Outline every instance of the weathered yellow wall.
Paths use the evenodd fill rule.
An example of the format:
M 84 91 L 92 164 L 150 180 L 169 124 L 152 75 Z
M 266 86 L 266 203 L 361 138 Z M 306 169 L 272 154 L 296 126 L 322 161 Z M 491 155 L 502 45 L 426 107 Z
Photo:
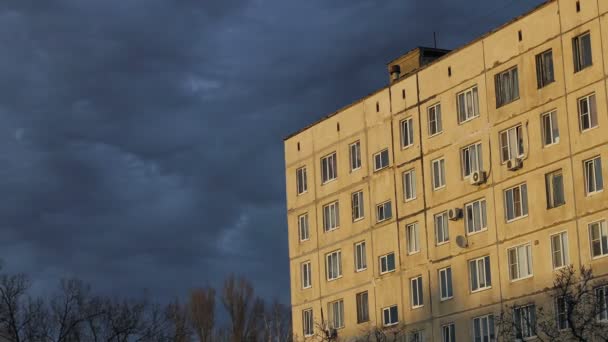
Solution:
M 591 265 L 597 274 L 608 274 L 608 258 L 590 258 L 588 223 L 608 218 L 608 190 L 587 197 L 584 190 L 583 161 L 601 155 L 604 169 L 608 169 L 608 100 L 608 1 L 581 0 L 581 11 L 576 13 L 575 0 L 551 1 L 529 14 L 409 75 L 285 140 L 286 183 L 291 274 L 291 291 L 294 334 L 302 338 L 302 309 L 313 308 L 315 321 L 320 324 L 321 310 L 327 320 L 328 302 L 344 299 L 345 327 L 338 332 L 342 338 L 359 335 L 382 322 L 382 308 L 398 304 L 399 320 L 407 323 L 406 331 L 424 329 L 426 341 L 440 340 L 441 325 L 451 322 L 456 324 L 457 341 L 471 340 L 471 319 L 477 316 L 501 312 L 501 302 L 548 304 L 543 291 L 552 284 L 554 272 L 551 257 L 550 235 L 564 231 L 568 233 L 570 262 L 576 267 Z M 449 221 L 450 242 L 435 246 L 434 215 L 482 198 L 487 202 L 487 230 L 466 235 L 464 220 Z M 510 172 L 500 160 L 499 132 L 518 124 L 523 126 L 525 153 L 522 169 Z M 461 176 L 461 148 L 476 142 L 482 143 L 483 169 L 489 175 L 486 184 L 475 186 Z M 494 75 L 513 66 L 518 66 L 520 99 L 496 109 Z M 514 281 L 509 280 L 507 249 L 526 243 L 532 245 L 533 277 Z M 524 182 L 528 185 L 528 216 L 507 223 L 505 217 L 504 190 Z M 492 288 L 474 293 L 470 292 L 468 260 L 490 255 L 492 270 Z M 460 124 L 457 120 L 456 94 L 475 85 L 478 87 L 480 116 Z M 575 74 L 573 69 L 572 38 L 587 31 L 591 33 L 593 65 Z M 577 99 L 591 93 L 596 94 L 599 127 L 585 132 L 579 131 Z M 566 205 L 547 210 L 545 190 L 545 174 L 562 169 Z M 537 90 L 535 55 L 552 49 L 555 82 Z M 541 115 L 555 109 L 561 140 L 556 144 L 545 147 L 542 142 Z M 322 230 L 322 206 L 336 200 L 340 203 L 340 228 L 327 233 Z M 320 158 L 335 151 L 338 159 L 338 179 L 321 185 Z M 326 281 L 325 254 L 338 249 L 342 251 L 342 278 Z M 444 301 L 439 299 L 438 269 L 452 266 L 454 297 Z M 431 185 L 431 160 L 444 156 L 446 165 L 446 187 L 434 192 Z M 443 132 L 429 138 L 427 108 L 441 102 Z M 411 308 L 410 278 L 423 276 L 424 307 Z M 356 293 L 368 291 L 370 322 L 356 323 Z M 418 222 L 420 233 L 420 252 L 408 255 L 405 226 Z M 360 190 L 364 192 L 364 219 L 355 222 L 351 221 L 351 193 Z M 400 121 L 412 117 L 414 128 L 414 145 L 405 148 L 400 145 Z M 405 202 L 402 173 L 412 169 L 416 171 L 416 199 Z M 351 173 L 349 166 L 349 145 L 358 139 L 361 144 L 362 168 Z M 354 244 L 366 241 L 367 270 L 355 272 Z M 297 217 L 307 211 L 309 215 L 310 240 L 301 243 L 298 238 Z M 305 165 L 308 172 L 308 192 L 296 196 L 295 171 Z M 379 257 L 390 252 L 396 253 L 396 271 L 380 275 Z M 390 166 L 377 172 L 373 171 L 373 155 L 386 147 L 389 151 Z M 376 223 L 376 205 L 388 200 L 392 203 L 392 219 Z M 301 262 L 312 262 L 312 289 L 301 289 Z M 467 236 L 468 248 L 459 248 L 455 242 L 456 235 Z M 608 172 L 604 171 L 604 186 L 608 188 Z

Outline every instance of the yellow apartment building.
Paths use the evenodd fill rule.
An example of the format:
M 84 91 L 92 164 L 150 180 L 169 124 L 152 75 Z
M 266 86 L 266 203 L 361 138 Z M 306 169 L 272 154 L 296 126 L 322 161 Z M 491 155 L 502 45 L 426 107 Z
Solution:
M 598 278 L 608 274 L 608 191 L 603 191 L 608 161 L 608 0 L 553 0 L 452 52 L 419 47 L 388 64 L 389 85 L 284 139 L 293 330 L 297 340 L 312 340 L 325 325 L 336 331 L 339 340 L 348 341 L 375 326 L 405 326 L 408 341 L 495 341 L 495 318 L 506 304 L 534 310 L 531 304 L 548 305 L 544 291 L 551 286 L 556 270 L 566 265 L 590 265 Z

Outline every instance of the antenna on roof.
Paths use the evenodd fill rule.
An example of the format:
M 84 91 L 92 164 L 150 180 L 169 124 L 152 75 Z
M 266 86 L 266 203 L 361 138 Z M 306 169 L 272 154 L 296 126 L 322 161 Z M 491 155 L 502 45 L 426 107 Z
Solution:
M 437 44 L 436 33 L 434 30 L 433 34 L 434 44 L 434 48 L 437 48 Z

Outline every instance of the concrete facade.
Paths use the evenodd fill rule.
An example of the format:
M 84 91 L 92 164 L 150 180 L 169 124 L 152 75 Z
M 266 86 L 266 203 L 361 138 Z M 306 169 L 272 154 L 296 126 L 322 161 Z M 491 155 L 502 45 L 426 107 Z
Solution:
M 474 340 L 473 318 L 492 314 L 497 315 L 505 304 L 534 302 L 543 306 L 541 293 L 551 286 L 555 272 L 551 235 L 565 232 L 567 239 L 567 264 L 591 266 L 597 277 L 608 274 L 608 252 L 594 256 L 591 249 L 590 224 L 608 219 L 608 192 L 599 189 L 597 177 L 585 172 L 585 161 L 600 157 L 602 178 L 608 177 L 604 166 L 608 164 L 608 0 L 555 0 L 546 3 L 529 13 L 427 65 L 401 76 L 388 86 L 285 139 L 285 156 L 293 328 L 298 340 L 304 340 L 303 311 L 312 309 L 314 335 L 318 333 L 323 310 L 324 321 L 331 320 L 330 303 L 342 299 L 344 315 L 337 331 L 341 341 L 359 335 L 373 326 L 383 326 L 383 309 L 396 305 L 399 324 L 405 324 L 407 332 L 422 331 L 426 341 L 441 341 L 443 324 L 454 323 L 457 342 Z M 478 200 L 485 201 L 485 226 L 473 232 L 467 230 L 467 219 L 447 220 L 449 239 L 437 235 L 436 215 L 455 208 L 466 210 L 466 205 Z M 520 125 L 523 167 L 510 171 L 501 158 L 501 132 Z M 463 148 L 479 142 L 481 150 L 480 170 L 488 179 L 480 185 L 473 185 L 463 174 L 464 163 Z M 495 76 L 515 67 L 518 75 L 518 98 L 498 107 Z M 491 272 L 491 286 L 473 291 L 470 261 L 487 256 Z M 527 276 L 513 277 L 510 273 L 509 250 L 514 247 L 530 245 L 527 264 L 531 270 Z M 477 114 L 465 121 L 459 120 L 458 93 L 477 88 Z M 575 72 L 575 38 L 589 32 L 591 64 Z M 539 89 L 536 56 L 551 50 L 554 80 Z M 547 197 L 547 175 L 560 171 L 564 203 L 550 208 Z M 580 100 L 593 94 L 597 125 L 582 130 Z M 324 230 L 324 206 L 337 201 L 339 209 L 339 226 L 328 231 Z M 322 158 L 335 152 L 337 176 L 327 183 L 322 182 Z M 441 300 L 439 271 L 451 266 L 452 295 L 450 299 Z M 341 276 L 329 281 L 327 254 L 341 251 Z M 356 295 L 367 291 L 369 319 L 358 323 Z M 441 105 L 441 132 L 431 135 L 429 107 Z M 560 137 L 547 144 L 543 115 L 550 112 Z M 433 188 L 433 161 L 441 159 L 444 164 L 444 186 Z M 418 228 L 418 252 L 408 252 L 407 226 L 416 223 Z M 363 218 L 353 219 L 352 193 L 363 192 Z M 404 172 L 415 171 L 414 198 L 405 199 Z M 413 126 L 413 140 L 402 147 L 401 122 L 407 118 Z M 356 243 L 365 242 L 366 269 L 356 270 Z M 411 279 L 422 278 L 422 305 L 414 305 Z M 374 171 L 375 154 L 387 149 L 389 158 L 388 166 Z M 378 222 L 377 204 L 391 202 L 391 218 Z M 520 208 L 523 200 L 527 201 L 527 213 L 508 220 L 506 206 Z M 382 256 L 394 252 L 395 271 L 381 272 Z M 350 155 L 351 144 L 359 142 L 360 168 L 353 170 Z M 511 188 L 526 184 L 526 195 L 519 196 L 520 201 L 508 199 Z M 306 168 L 306 190 L 298 194 L 297 171 Z M 299 218 L 308 215 L 308 237 L 301 242 Z M 310 286 L 303 287 L 303 263 L 310 263 Z M 588 191 L 589 177 L 596 177 L 593 191 Z M 457 235 L 467 242 L 466 248 L 456 244 Z

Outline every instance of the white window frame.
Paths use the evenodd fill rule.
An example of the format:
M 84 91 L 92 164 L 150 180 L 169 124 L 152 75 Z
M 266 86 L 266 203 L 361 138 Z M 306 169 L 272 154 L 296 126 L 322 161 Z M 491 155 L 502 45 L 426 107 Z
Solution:
M 309 337 L 314 335 L 314 326 L 313 315 L 313 311 L 312 307 L 307 309 L 302 310 L 302 321 L 303 333 L 304 337 Z
M 388 307 L 382 308 L 382 318 L 383 326 L 386 327 L 395 325 L 399 323 L 398 312 L 398 305 L 393 305 Z M 396 312 L 394 312 L 397 317 L 393 317 L 392 318 L 393 314 L 391 311 L 394 307 L 395 311 Z M 388 313 L 389 321 L 388 323 L 386 320 L 386 313 Z M 394 322 L 393 318 L 395 318 Z
M 525 243 L 527 244 L 518 245 L 511 248 L 507 249 L 507 256 L 509 275 L 511 282 L 513 282 L 533 277 L 534 274 L 533 269 L 533 263 L 532 248 L 530 243 Z
M 363 271 L 367 269 L 366 247 L 366 243 L 365 241 L 361 241 L 361 242 L 356 243 L 354 247 L 355 253 L 355 272 L 359 272 Z
M 420 275 L 410 279 L 410 290 L 411 308 L 413 309 L 420 308 L 424 306 L 424 296 L 422 276 Z
M 523 127 L 520 123 L 516 125 L 499 132 L 499 142 L 500 148 L 501 164 L 506 164 L 510 159 L 517 158 L 523 158 L 525 151 L 524 142 Z M 505 151 L 507 155 L 505 157 Z
M 567 231 L 564 231 L 557 233 L 550 236 L 552 266 L 554 270 L 561 269 L 569 264 L 569 248 L 568 235 Z M 558 262 L 555 261 L 558 260 Z
M 449 231 L 448 218 L 447 211 L 444 211 L 437 214 L 435 214 L 433 218 L 435 234 L 435 240 L 437 246 L 442 245 L 449 242 Z
M 451 266 L 446 267 L 438 270 L 440 300 L 443 301 L 448 300 L 453 298 L 453 286 Z
M 338 300 L 334 301 L 328 303 L 328 315 L 330 319 L 328 323 L 332 328 L 336 329 L 340 329 L 344 328 L 344 302 L 342 298 Z
M 388 148 L 386 148 L 378 152 L 373 155 L 374 163 L 374 172 L 376 172 L 386 168 L 389 167 L 390 163 L 390 158 Z M 383 163 L 383 155 L 386 155 L 386 164 Z
M 298 196 L 306 193 L 307 191 L 307 171 L 306 166 L 299 167 L 301 168 L 296 169 L 296 178 L 297 194 Z
M 456 342 L 455 333 L 455 326 L 454 322 L 449 322 L 451 323 L 444 324 L 441 326 L 442 334 L 442 342 Z
M 522 183 L 515 186 L 505 189 L 503 192 L 504 205 L 506 222 L 508 223 L 527 217 L 529 213 L 529 209 L 527 195 L 527 183 Z M 513 217 L 509 219 L 509 206 L 512 206 Z M 509 198 L 508 192 L 511 192 L 511 197 L 514 201 L 511 205 L 508 200 Z M 516 190 L 519 197 L 516 199 Z M 517 211 L 519 211 L 521 215 L 517 215 Z
M 416 188 L 416 173 L 414 168 L 405 171 L 402 175 L 403 185 L 404 197 L 404 201 L 407 202 L 417 199 Z
M 364 191 L 360 190 L 351 194 L 351 211 L 352 221 L 355 222 L 363 219 L 364 217 L 364 203 L 363 192 Z
M 330 182 L 336 179 L 338 175 L 337 172 L 337 155 L 335 151 L 321 158 L 321 171 L 322 185 Z
M 585 32 L 572 38 L 574 70 L 575 74 L 576 73 L 585 69 L 593 65 L 592 45 L 590 31 Z M 585 51 L 585 45 L 583 42 L 583 38 L 588 37 L 589 44 L 588 47 L 589 51 Z M 589 54 L 589 62 L 587 65 L 586 63 L 584 54 Z
M 410 334 L 408 342 L 424 342 L 424 330 L 413 330 L 415 331 L 411 331 Z
M 599 127 L 597 108 L 597 102 L 595 93 L 591 93 L 577 99 L 577 107 L 579 123 L 579 129 L 581 133 L 583 133 L 593 129 Z M 584 123 L 588 123 L 588 127 L 584 127 Z M 586 111 L 584 111 L 584 106 L 586 107 Z
M 479 117 L 480 113 L 479 108 L 479 100 L 477 84 L 465 90 L 456 95 L 457 109 L 457 115 L 459 124 L 465 123 L 477 117 Z M 461 102 L 464 101 L 464 104 Z
M 486 341 L 493 342 L 497 341 L 495 322 L 494 315 L 492 314 L 488 314 L 486 315 L 480 316 L 473 318 L 472 322 L 473 328 L 472 326 L 472 331 L 473 341 Z M 479 321 L 478 326 L 480 327 L 480 331 L 476 330 L 476 321 Z M 483 334 L 484 332 L 488 332 L 487 340 Z M 478 335 L 481 339 L 476 339 Z
M 400 143 L 401 149 L 405 149 L 411 147 L 414 143 L 414 138 L 413 119 L 411 116 L 400 121 Z
M 482 198 L 465 204 L 464 208 L 465 226 L 467 235 L 473 235 L 487 230 L 487 206 L 485 198 Z M 478 222 L 479 230 L 476 226 Z
M 302 263 L 301 264 L 301 275 L 302 289 L 308 289 L 312 287 L 312 281 L 311 276 L 312 278 L 311 264 L 310 260 L 308 260 Z
M 599 193 L 603 192 L 603 172 L 601 164 L 601 156 L 597 156 L 583 161 L 584 168 L 585 190 L 586 196 L 590 196 Z M 599 175 L 599 181 L 597 180 Z M 592 170 L 589 169 L 591 166 Z
M 592 222 L 588 224 L 588 228 L 590 245 L 590 251 L 592 259 L 596 259 L 608 256 L 608 226 L 605 219 L 603 219 L 598 221 Z M 599 248 L 600 253 L 596 255 L 595 253 L 594 242 Z M 594 240 L 594 230 L 597 230 L 597 234 L 598 238 Z
M 299 238 L 300 242 L 308 241 L 310 238 L 309 220 L 308 213 L 305 213 L 298 216 L 298 230 Z
M 507 105 L 520 99 L 519 82 L 518 66 L 516 65 L 498 73 L 494 77 L 495 86 L 496 104 L 496 108 L 500 108 Z
M 338 201 L 334 201 L 323 206 L 323 227 L 325 232 L 330 232 L 339 228 L 340 226 L 339 203 Z
M 608 322 L 608 285 L 602 285 L 594 288 L 596 298 L 597 298 L 599 309 L 598 307 L 598 312 L 595 319 L 599 322 L 606 323 Z
M 440 157 L 431 161 L 431 171 L 433 190 L 436 191 L 445 188 L 446 184 L 445 173 L 445 161 L 444 157 Z M 437 172 L 440 174 L 436 175 L 436 173 Z M 437 169 L 436 167 L 437 164 Z
M 357 170 L 361 168 L 362 161 L 361 158 L 361 150 L 360 141 L 358 140 L 349 145 L 349 153 L 350 171 L 352 172 Z
M 562 168 L 545 174 L 545 186 L 546 194 L 547 208 L 550 209 L 562 206 L 566 204 L 565 197 L 564 180 Z M 556 196 L 561 190 L 561 196 Z
M 390 200 L 377 204 L 376 209 L 376 222 L 378 223 L 386 221 L 391 219 L 392 217 L 392 204 Z
M 485 256 L 469 260 L 468 262 L 469 268 L 469 282 L 470 286 L 469 286 L 471 293 L 483 291 L 492 288 L 491 271 L 491 266 L 490 255 Z M 473 280 L 471 277 L 471 273 L 475 273 L 477 280 L 477 288 L 474 288 Z M 479 281 L 483 279 L 483 287 L 481 281 Z M 479 268 L 481 264 L 483 267 Z M 474 266 L 474 272 L 472 268 L 473 268 Z
M 541 89 L 556 81 L 555 80 L 555 77 L 552 48 L 540 53 L 535 56 L 536 65 L 537 83 L 537 89 Z
M 556 326 L 560 331 L 568 329 L 569 327 L 568 319 L 567 318 L 568 304 L 564 297 L 560 296 L 561 297 L 556 297 L 554 301 L 554 310 L 556 317 Z M 560 301 L 562 301 L 564 305 L 560 305 Z M 559 307 L 563 307 L 563 311 L 559 309 L 561 308 Z M 559 318 L 563 316 L 563 320 Z
M 483 159 L 482 146 L 481 142 L 476 142 L 461 149 L 460 153 L 461 159 L 461 167 L 462 175 L 463 179 L 468 179 L 474 172 L 483 170 Z M 468 171 L 467 168 L 467 163 L 468 165 Z
M 414 222 L 406 225 L 406 234 L 407 254 L 412 255 L 420 252 L 420 246 L 419 229 L 418 222 Z
M 370 321 L 369 312 L 369 296 L 368 291 L 364 291 L 356 294 L 357 325 L 358 324 Z M 363 298 L 366 300 L 363 302 Z
M 427 108 L 428 127 L 428 131 L 429 137 L 432 137 L 439 134 L 443 132 L 442 122 L 441 107 L 441 103 L 435 103 Z
M 541 134 L 543 147 L 549 147 L 558 144 L 560 140 L 560 135 L 556 109 L 551 111 L 541 114 Z
M 336 250 L 331 252 L 330 252 L 325 255 L 326 265 L 326 277 L 327 281 L 332 281 L 338 279 L 342 277 L 341 256 L 341 250 Z M 335 263 L 335 270 L 332 270 L 334 268 L 332 263 Z
M 525 340 L 532 339 L 537 336 L 536 333 L 536 306 L 533 304 L 529 304 L 525 305 L 519 306 L 513 308 L 513 322 L 515 326 L 515 333 L 516 337 L 520 340 Z
M 393 272 L 396 270 L 396 260 L 394 252 L 391 252 L 386 254 L 379 257 L 380 269 L 379 267 L 380 273 L 381 275 Z M 392 255 L 393 263 L 393 267 L 394 268 L 390 269 L 389 261 L 389 257 L 391 257 Z

